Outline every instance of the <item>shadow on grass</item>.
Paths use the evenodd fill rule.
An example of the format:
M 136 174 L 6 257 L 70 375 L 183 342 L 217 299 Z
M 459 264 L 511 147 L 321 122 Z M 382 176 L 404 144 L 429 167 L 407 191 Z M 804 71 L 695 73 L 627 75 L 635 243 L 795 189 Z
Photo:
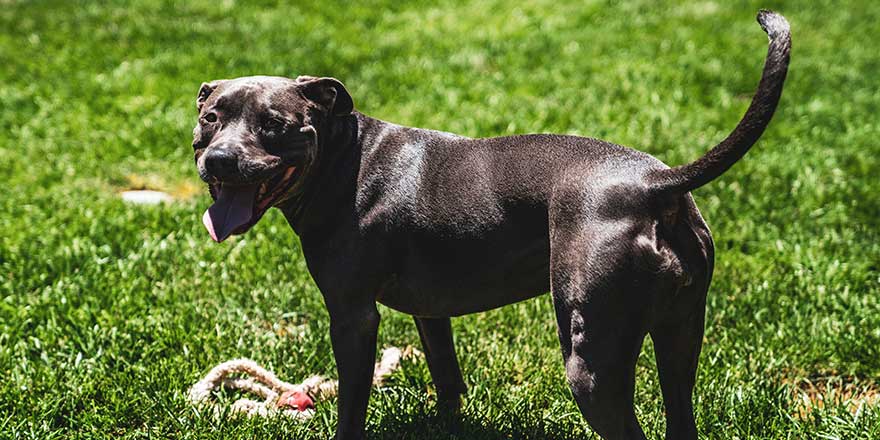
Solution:
M 527 439 L 560 440 L 571 440 L 587 438 L 596 438 L 589 434 L 569 432 L 571 430 L 557 425 L 547 425 L 545 420 L 538 418 L 513 418 L 505 421 L 500 428 L 486 424 L 495 418 L 478 419 L 468 415 L 460 416 L 443 416 L 432 413 L 415 414 L 411 413 L 386 414 L 378 426 L 373 426 L 369 433 L 370 439 L 392 440 L 415 439 L 422 440 L 458 439 L 475 440 Z

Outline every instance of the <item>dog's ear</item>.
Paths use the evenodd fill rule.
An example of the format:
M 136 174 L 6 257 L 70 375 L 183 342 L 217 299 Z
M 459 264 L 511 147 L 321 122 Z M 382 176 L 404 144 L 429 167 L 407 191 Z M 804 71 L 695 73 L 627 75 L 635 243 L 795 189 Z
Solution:
M 197 96 L 196 105 L 200 112 L 204 104 L 208 98 L 214 91 L 224 80 L 216 80 L 208 83 L 202 83 Z
M 353 110 L 353 102 L 350 95 L 342 83 L 338 79 L 327 77 L 318 78 L 307 76 L 299 76 L 295 81 L 300 84 L 303 96 L 315 103 L 323 107 L 335 116 L 344 116 L 350 114 Z

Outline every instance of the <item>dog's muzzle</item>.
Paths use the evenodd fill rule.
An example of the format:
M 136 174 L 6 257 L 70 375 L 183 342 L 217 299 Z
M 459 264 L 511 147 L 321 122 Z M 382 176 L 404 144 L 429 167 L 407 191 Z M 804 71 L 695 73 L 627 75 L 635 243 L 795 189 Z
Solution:
M 296 167 L 288 166 L 275 175 L 259 183 L 233 184 L 222 182 L 208 184 L 211 194 L 215 201 L 205 212 L 203 216 L 203 223 L 214 241 L 221 242 L 231 235 L 244 233 L 260 220 L 268 209 L 281 200 L 290 189 L 295 179 Z

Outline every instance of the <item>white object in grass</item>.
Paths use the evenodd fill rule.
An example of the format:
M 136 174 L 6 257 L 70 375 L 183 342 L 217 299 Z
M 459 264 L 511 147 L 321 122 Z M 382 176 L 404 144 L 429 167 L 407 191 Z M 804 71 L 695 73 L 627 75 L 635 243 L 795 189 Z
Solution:
M 131 190 L 129 191 L 124 191 L 120 194 L 123 200 L 129 203 L 145 205 L 156 205 L 162 203 L 169 203 L 174 200 L 172 196 L 164 192 L 151 190 Z

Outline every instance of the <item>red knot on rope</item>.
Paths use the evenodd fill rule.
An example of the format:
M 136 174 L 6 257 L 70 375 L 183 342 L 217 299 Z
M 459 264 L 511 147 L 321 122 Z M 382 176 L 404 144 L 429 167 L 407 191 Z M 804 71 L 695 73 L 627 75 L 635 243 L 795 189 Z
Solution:
M 337 395 L 338 381 L 320 376 L 311 376 L 299 384 L 292 384 L 281 380 L 273 373 L 249 359 L 235 359 L 217 365 L 201 380 L 192 386 L 187 399 L 194 405 L 212 406 L 215 416 L 221 411 L 213 402 L 213 391 L 222 388 L 237 390 L 259 396 L 261 401 L 241 397 L 233 403 L 230 410 L 234 413 L 265 417 L 283 415 L 302 420 L 311 418 L 314 414 L 314 400 L 324 400 Z M 375 364 L 373 380 L 374 386 L 381 386 L 392 373 L 399 368 L 401 359 L 419 353 L 413 348 L 409 347 L 405 350 L 392 347 L 384 349 L 380 361 Z

